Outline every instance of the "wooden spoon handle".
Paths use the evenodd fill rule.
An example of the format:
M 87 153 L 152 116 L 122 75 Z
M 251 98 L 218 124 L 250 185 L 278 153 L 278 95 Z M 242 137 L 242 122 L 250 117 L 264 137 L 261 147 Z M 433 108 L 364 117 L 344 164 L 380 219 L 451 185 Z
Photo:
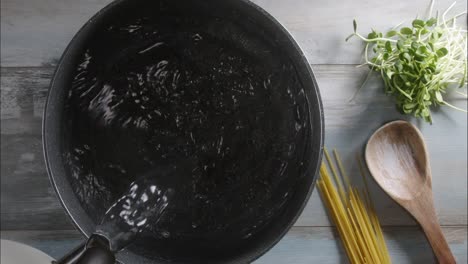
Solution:
M 428 217 L 419 221 L 424 231 L 437 259 L 440 264 L 455 264 L 456 261 L 443 234 L 440 226 L 435 217 Z

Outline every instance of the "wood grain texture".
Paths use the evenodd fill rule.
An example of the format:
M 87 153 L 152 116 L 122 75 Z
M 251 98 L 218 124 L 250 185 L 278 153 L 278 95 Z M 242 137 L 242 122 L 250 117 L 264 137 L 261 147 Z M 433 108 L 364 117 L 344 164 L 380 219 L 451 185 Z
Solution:
M 285 263 L 302 264 L 318 263 L 325 264 L 347 263 L 346 256 L 337 239 L 337 233 L 335 229 L 327 227 L 293 227 L 290 231 L 279 243 L 263 256 L 257 260 L 255 264 Z M 393 263 L 403 264 L 410 263 L 422 263 L 427 264 L 436 263 L 429 245 L 420 229 L 416 227 L 386 227 L 384 231 L 389 250 Z M 77 231 L 57 231 L 5 231 L 1 232 L 2 239 L 15 240 L 35 247 L 57 258 L 80 243 L 83 238 Z M 443 231 L 456 258 L 459 263 L 467 263 L 467 227 L 444 227 Z
M 310 62 L 316 64 L 351 64 L 360 62 L 361 43 L 356 39 L 347 43 L 343 40 L 352 32 L 352 19 L 357 18 L 359 30 L 362 34 L 367 34 L 372 27 L 378 30 L 386 30 L 405 20 L 408 24 L 417 15 L 424 16 L 431 1 L 427 0 L 401 1 L 396 4 L 391 4 L 385 1 L 349 0 L 253 0 L 280 21 L 291 33 L 303 49 Z M 1 66 L 33 66 L 54 65 L 68 43 L 81 26 L 94 14 L 112 0 L 82 0 L 78 1 L 66 0 L 2 0 L 1 17 Z M 443 11 L 452 4 L 453 0 L 438 0 L 434 9 Z M 466 9 L 466 1 L 460 1 L 453 10 L 453 14 L 457 14 Z
M 49 83 L 53 70 L 50 66 L 39 68 L 2 68 L 1 89 L 1 221 L 3 230 L 20 229 L 69 229 L 73 228 L 56 198 L 45 171 L 41 143 L 41 117 Z M 336 147 L 340 152 L 346 166 L 357 185 L 361 184 L 357 166 L 354 161 L 354 154 L 362 149 L 369 135 L 384 122 L 402 117 L 395 109 L 391 100 L 382 93 L 381 83 L 373 77 L 366 88 L 361 91 L 353 101 L 349 101 L 364 78 L 367 70 L 349 65 L 313 65 L 322 95 L 325 109 L 326 145 L 331 148 Z M 466 114 L 444 108 L 434 114 L 434 126 L 412 120 L 421 130 L 425 136 L 432 165 L 434 197 L 438 217 L 442 225 L 467 225 L 467 152 L 467 129 Z M 390 199 L 375 183 L 371 182 L 371 192 L 383 225 L 414 225 L 412 218 Z M 318 193 L 314 191 L 308 204 L 295 226 L 330 226 L 329 222 Z M 450 102 L 458 106 L 466 108 L 466 100 L 459 100 L 454 97 Z
M 427 148 L 421 133 L 411 123 L 404 121 L 393 121 L 379 128 L 370 138 L 366 146 L 365 157 L 370 172 L 375 180 L 390 197 L 408 211 L 421 226 L 440 264 L 455 264 L 456 262 L 438 222 L 433 203 L 432 184 L 432 179 L 429 158 L 428 160 Z

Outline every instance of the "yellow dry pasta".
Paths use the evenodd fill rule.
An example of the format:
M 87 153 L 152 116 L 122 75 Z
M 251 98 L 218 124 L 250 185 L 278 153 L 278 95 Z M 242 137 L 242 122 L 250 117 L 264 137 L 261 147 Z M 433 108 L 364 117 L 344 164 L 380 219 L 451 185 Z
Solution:
M 356 188 L 351 186 L 349 178 L 346 174 L 337 150 L 333 150 L 335 161 L 335 165 L 326 149 L 325 150 L 325 156 L 331 175 L 324 161 L 320 169 L 320 177 L 317 182 L 317 185 L 325 205 L 328 209 L 330 217 L 335 224 L 347 255 L 351 263 L 362 264 L 390 264 L 391 260 L 388 251 L 380 224 L 370 197 L 362 163 L 358 155 L 357 160 L 360 172 L 363 179 L 365 188 L 361 192 Z

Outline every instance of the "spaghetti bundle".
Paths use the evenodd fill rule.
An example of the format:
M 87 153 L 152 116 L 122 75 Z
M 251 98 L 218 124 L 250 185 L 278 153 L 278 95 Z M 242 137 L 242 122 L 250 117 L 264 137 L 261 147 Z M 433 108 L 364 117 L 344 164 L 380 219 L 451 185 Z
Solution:
M 370 199 L 366 180 L 364 174 L 364 169 L 362 163 L 358 157 L 359 168 L 365 184 L 365 190 L 359 190 L 355 187 L 351 186 L 350 181 L 344 170 L 338 154 L 335 149 L 333 152 L 336 163 L 336 167 L 325 148 L 325 155 L 333 180 L 324 161 L 320 169 L 320 177 L 317 182 L 318 189 L 327 208 L 330 216 L 337 228 L 348 257 L 351 263 L 362 263 L 375 264 L 382 263 L 386 264 L 391 262 L 380 224 L 373 205 Z

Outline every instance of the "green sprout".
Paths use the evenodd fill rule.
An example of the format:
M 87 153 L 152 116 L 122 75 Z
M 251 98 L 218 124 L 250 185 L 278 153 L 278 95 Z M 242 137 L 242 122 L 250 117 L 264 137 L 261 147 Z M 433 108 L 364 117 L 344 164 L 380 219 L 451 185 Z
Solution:
M 446 10 L 440 18 L 438 13 L 435 17 L 431 17 L 433 1 L 427 19 L 416 19 L 412 21 L 411 27 L 395 27 L 384 34 L 373 29 L 366 38 L 357 32 L 357 22 L 353 20 L 354 32 L 346 40 L 356 36 L 366 43 L 364 53 L 364 65 L 368 65 L 372 71 L 379 72 L 384 82 L 385 92 L 395 98 L 397 108 L 404 114 L 410 114 L 420 118 L 424 118 L 427 122 L 432 123 L 430 108 L 434 106 L 445 105 L 461 111 L 466 111 L 450 104 L 444 100 L 444 96 L 450 87 L 465 87 L 467 83 L 467 30 L 460 28 L 456 23 L 457 18 L 466 14 L 466 11 L 446 20 L 446 15 L 455 3 Z M 466 97 L 465 93 L 459 93 Z

